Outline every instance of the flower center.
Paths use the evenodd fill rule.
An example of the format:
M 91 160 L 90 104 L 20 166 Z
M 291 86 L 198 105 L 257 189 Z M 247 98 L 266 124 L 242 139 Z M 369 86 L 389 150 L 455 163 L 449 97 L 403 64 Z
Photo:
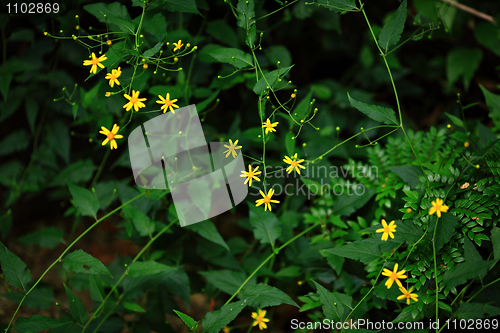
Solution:
M 258 322 L 262 322 L 264 317 L 258 316 L 256 320 Z
M 93 58 L 92 61 L 91 59 L 92 65 L 96 65 L 100 62 L 98 58 Z
M 390 277 L 390 279 L 395 280 L 399 279 L 398 278 L 398 277 L 397 273 L 395 273 L 393 272 Z
M 384 233 L 387 233 L 391 232 L 389 227 L 384 227 Z
M 291 164 L 293 167 L 297 167 L 298 166 L 298 162 L 297 164 L 296 160 L 293 160 L 291 163 Z
M 438 211 L 441 210 L 441 205 L 436 203 L 435 207 L 437 211 L 438 209 Z
M 266 196 L 263 198 L 265 204 L 266 203 L 270 203 L 270 199 L 271 201 L 270 197 Z M 257 317 L 260 318 L 264 318 L 262 317 Z
M 136 104 L 138 102 L 138 98 L 136 97 L 131 97 L 130 101 L 132 104 Z
M 107 138 L 110 140 L 114 140 L 115 134 L 113 132 L 109 132 L 107 135 Z

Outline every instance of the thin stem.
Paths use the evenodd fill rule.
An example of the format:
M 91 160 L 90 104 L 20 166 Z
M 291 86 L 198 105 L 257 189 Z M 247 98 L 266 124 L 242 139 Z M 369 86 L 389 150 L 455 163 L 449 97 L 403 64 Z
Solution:
M 438 319 L 438 300 L 439 292 L 437 268 L 437 262 L 435 245 L 435 241 L 438 224 L 438 223 L 440 219 L 439 216 L 436 221 L 436 223 L 434 227 L 432 243 L 433 249 L 434 270 L 435 284 L 435 290 L 436 296 L 435 300 L 436 304 L 435 303 L 436 322 Z M 436 328 L 436 332 L 438 332 L 438 328 Z
M 107 150 L 102 160 L 98 170 L 93 180 L 92 179 L 91 187 L 94 187 L 102 172 L 104 168 L 104 166 L 108 159 L 111 152 L 110 148 L 109 150 Z

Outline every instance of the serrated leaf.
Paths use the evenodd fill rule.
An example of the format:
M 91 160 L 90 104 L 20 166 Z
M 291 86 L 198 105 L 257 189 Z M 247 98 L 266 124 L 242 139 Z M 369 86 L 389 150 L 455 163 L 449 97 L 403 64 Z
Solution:
M 420 239 L 423 234 L 423 232 L 421 228 L 413 223 L 411 220 L 406 220 L 405 222 L 401 221 L 397 220 L 399 221 L 396 221 L 397 229 L 395 235 L 395 237 L 400 237 L 407 242 L 411 244 L 415 243 Z
M 357 242 L 352 242 L 345 245 L 329 249 L 325 249 L 326 252 L 350 259 L 359 260 L 364 263 L 369 263 L 374 260 L 382 257 L 379 247 L 376 243 L 365 241 L 359 241 Z
M 64 287 L 66 291 L 67 299 L 69 305 L 70 311 L 71 314 L 76 321 L 82 325 L 84 325 L 88 318 L 88 315 L 86 310 L 81 300 L 64 284 Z
M 493 227 L 491 231 L 491 239 L 493 247 L 494 259 L 496 260 L 500 260 L 500 228 L 496 227 Z
M 47 227 L 28 234 L 19 238 L 19 241 L 24 244 L 30 245 L 35 244 L 47 248 L 52 249 L 56 247 L 59 243 L 65 243 L 63 236 L 64 232 L 62 230 L 55 227 Z
M 231 295 L 244 283 L 247 278 L 246 274 L 242 272 L 238 272 L 229 270 L 221 270 L 217 271 L 212 271 L 200 272 L 200 274 L 206 277 L 209 283 L 213 284 L 215 287 L 228 294 Z M 249 283 L 250 285 L 254 283 L 255 279 L 252 279 Z
M 181 312 L 174 309 L 173 310 L 179 317 L 188 327 L 191 330 L 195 327 L 197 323 L 194 319 L 187 315 Z
M 484 277 L 488 271 L 489 267 L 492 265 L 493 261 L 478 261 L 476 262 L 468 262 L 456 265 L 452 267 L 452 268 L 445 272 L 443 279 L 443 283 L 447 286 L 451 288 L 458 285 L 465 283 L 470 279 L 480 276 Z
M 248 66 L 253 67 L 253 61 L 251 55 L 242 51 L 242 50 L 234 48 L 216 48 L 218 49 L 213 49 L 205 52 L 217 60 L 221 62 L 228 63 L 234 66 L 239 69 L 243 68 Z
M 489 107 L 490 113 L 491 118 L 500 118 L 500 95 L 497 95 L 492 93 L 481 85 L 480 83 L 479 85 L 485 98 L 487 106 Z
M 102 302 L 104 299 L 106 295 L 104 291 L 104 287 L 99 275 L 93 274 L 94 275 L 89 275 L 89 289 L 91 297 L 92 300 L 96 302 Z
M 2 269 L 3 274 L 8 284 L 16 288 L 22 288 L 26 293 L 28 284 L 32 278 L 30 270 L 26 266 L 24 262 L 16 255 L 6 248 L 2 242 L 0 242 L 0 266 Z
M 250 300 L 241 300 L 237 302 L 233 302 L 223 306 L 222 308 L 216 311 L 209 312 L 202 321 L 203 331 L 201 332 L 214 333 L 218 333 L 226 326 L 235 319 L 238 315 L 248 304 Z
M 149 58 L 158 53 L 164 44 L 162 41 L 160 42 L 158 42 L 153 48 L 146 50 L 143 54 L 143 55 L 145 58 Z
M 152 234 L 155 230 L 155 225 L 153 221 L 150 221 L 149 217 L 137 209 L 131 206 L 125 206 L 122 210 L 124 217 L 132 222 L 135 228 L 141 236 L 152 236 Z
M 250 215 L 249 221 L 253 228 L 254 236 L 257 239 L 263 244 L 267 243 L 273 246 L 277 238 L 281 236 L 282 230 L 280 223 L 276 216 L 271 211 L 266 211 L 260 207 L 256 207 L 252 204 L 248 203 L 250 212 L 249 217 Z
M 32 333 L 39 332 L 65 325 L 74 322 L 71 320 L 58 320 L 48 317 L 40 315 L 33 315 L 29 317 L 21 317 L 17 318 L 15 326 L 13 328 L 19 333 Z
M 348 98 L 350 102 L 354 107 L 367 116 L 374 120 L 385 124 L 398 125 L 398 122 L 396 118 L 395 111 L 391 109 L 379 106 L 373 105 L 369 105 L 365 103 L 354 100 L 347 92 Z
M 32 290 L 24 300 L 23 305 L 27 307 L 32 309 L 43 310 L 48 310 L 55 303 L 54 292 L 51 288 L 42 286 L 38 286 Z M 9 292 L 11 293 L 1 294 L 1 296 L 19 304 L 20 304 L 22 300 L 24 295 L 21 293 L 13 292 Z
M 242 28 L 247 29 L 254 20 L 255 16 L 254 4 L 254 0 L 239 0 L 236 8 L 237 14 L 237 25 Z
M 100 206 L 98 198 L 90 191 L 88 190 L 73 184 L 67 180 L 68 187 L 76 206 L 80 212 L 82 216 L 91 216 L 97 220 L 96 214 Z
M 132 277 L 142 276 L 156 274 L 171 270 L 175 270 L 175 268 L 168 266 L 164 264 L 153 261 L 136 261 L 129 266 L 128 275 Z
M 69 272 L 72 271 L 79 273 L 92 274 L 104 274 L 112 276 L 108 269 L 104 265 L 103 263 L 89 254 L 80 249 L 73 252 L 68 255 L 62 259 L 64 269 Z
M 353 298 L 347 295 L 329 291 L 315 281 L 313 281 L 316 286 L 319 296 L 320 301 L 322 305 L 323 313 L 327 319 L 337 322 L 344 321 L 351 308 L 352 299 Z
M 337 12 L 349 11 L 353 11 L 358 10 L 357 6 L 356 5 L 356 0 L 318 0 L 317 3 L 332 11 Z
M 469 49 L 459 48 L 455 48 L 448 54 L 447 59 L 447 64 L 446 68 L 447 72 L 448 83 L 451 87 L 461 76 L 463 79 L 463 85 L 467 91 L 471 80 L 479 65 L 482 59 L 483 55 L 482 51 L 478 48 Z
M 279 289 L 265 284 L 261 283 L 250 286 L 251 287 L 246 286 L 237 296 L 241 299 L 245 299 L 250 297 L 255 296 L 249 305 L 255 308 L 263 308 L 271 306 L 277 306 L 283 304 L 287 304 L 299 307 L 288 295 Z
M 379 46 L 387 53 L 389 46 L 396 44 L 399 40 L 403 31 L 406 20 L 407 14 L 407 4 L 406 0 L 404 0 L 401 4 L 393 17 L 385 24 L 380 32 L 378 42 Z
M 178 12 L 187 12 L 191 13 L 200 14 L 197 8 L 196 1 L 194 0 L 162 0 L 163 3 L 162 6 L 169 11 L 173 12 L 177 11 Z
M 421 168 L 417 166 L 413 165 L 404 165 L 400 166 L 394 166 L 389 168 L 389 170 L 395 173 L 399 176 L 402 180 L 413 188 L 416 188 L 417 185 L 421 183 L 421 182 L 418 177 L 423 176 L 423 174 Z
M 142 308 L 142 307 L 137 304 L 132 302 L 125 301 L 121 303 L 124 307 L 125 308 L 131 311 L 143 313 L 147 312 Z
M 453 214 L 449 213 L 443 213 L 441 218 L 439 220 L 438 224 L 438 228 L 436 232 L 435 247 L 436 252 L 440 250 L 450 239 L 454 235 L 455 229 L 458 224 L 458 220 Z M 432 236 L 434 228 L 436 221 L 437 220 L 433 218 L 430 223 L 429 227 L 429 231 Z
M 212 242 L 220 245 L 224 247 L 227 251 L 231 251 L 228 246 L 218 231 L 213 222 L 208 220 L 186 226 L 186 228 L 195 232 L 206 239 Z
M 278 81 L 278 79 L 282 79 L 289 72 L 293 66 L 294 65 L 286 67 L 285 67 L 275 70 L 264 75 L 264 77 L 260 76 L 258 81 L 255 85 L 253 89 L 254 92 L 260 96 L 269 86 L 272 90 L 273 89 Z

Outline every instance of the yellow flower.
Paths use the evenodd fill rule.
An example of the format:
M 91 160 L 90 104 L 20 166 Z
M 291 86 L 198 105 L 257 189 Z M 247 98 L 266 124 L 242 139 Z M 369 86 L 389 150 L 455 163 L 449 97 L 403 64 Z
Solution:
M 116 139 L 120 139 L 123 138 L 123 135 L 117 134 L 119 127 L 117 124 L 114 124 L 112 130 L 110 131 L 102 125 L 101 129 L 103 129 L 98 133 L 100 133 L 107 136 L 107 137 L 102 143 L 103 146 L 107 144 L 109 140 L 111 149 L 117 149 L 117 146 Z
M 388 226 L 386 222 L 383 218 L 382 220 L 382 224 L 383 228 L 377 229 L 376 232 L 377 233 L 383 232 L 381 239 L 383 241 L 387 241 L 389 236 L 393 239 L 394 239 L 394 234 L 392 233 L 396 232 L 396 228 L 395 221 L 391 221 L 389 225 Z
M 181 40 L 179 40 L 178 43 L 173 42 L 175 43 L 172 44 L 175 45 L 175 48 L 173 49 L 173 53 L 174 52 L 181 49 L 183 45 L 181 42 Z
M 397 297 L 397 300 L 402 300 L 406 298 L 407 300 L 407 305 L 410 305 L 410 298 L 414 300 L 416 302 L 418 302 L 418 295 L 414 293 L 411 293 L 413 289 L 413 287 L 412 287 L 407 291 L 404 287 L 400 287 L 399 290 L 404 294 L 402 295 Z
M 75 29 L 78 30 L 79 30 L 80 26 L 79 28 L 79 25 L 76 25 Z
M 447 128 L 450 129 L 451 127 L 450 123 L 449 125 L 448 123 Z
M 277 131 L 273 128 L 275 127 L 280 123 L 278 122 L 271 123 L 269 117 L 266 122 L 263 123 L 262 128 L 266 128 L 265 130 L 265 134 L 268 134 L 268 132 L 275 132 Z
M 148 68 L 148 64 L 144 64 L 143 67 L 143 69 L 147 69 Z
M 464 146 L 465 148 L 469 147 L 469 142 L 464 142 Z
M 254 179 L 258 181 L 260 181 L 261 180 L 257 177 L 256 176 L 262 173 L 260 172 L 262 171 L 257 171 L 259 167 L 258 165 L 253 171 L 251 165 L 249 165 L 249 171 L 240 171 L 243 173 L 239 176 L 241 177 L 245 177 L 247 178 L 244 183 L 244 184 L 248 184 L 246 183 L 249 182 L 249 186 L 253 185 L 252 184 L 252 179 Z
M 112 41 L 111 40 L 107 40 L 106 44 L 108 45 L 112 45 Z
M 106 92 L 105 95 L 105 97 L 110 97 L 111 95 L 111 93 L 110 92 Z
M 74 34 L 73 36 L 73 39 L 76 40 L 77 40 L 77 38 Z
M 233 158 L 236 158 L 237 156 L 236 149 L 240 149 L 243 147 L 241 146 L 237 146 L 238 142 L 238 140 L 237 140 L 233 143 L 231 139 L 229 139 L 229 147 L 228 145 L 224 145 L 225 148 L 228 148 L 228 150 L 224 151 L 223 154 L 226 153 L 227 153 L 225 157 L 227 158 L 229 155 L 230 154 L 232 153 Z
M 136 112 L 141 108 L 145 107 L 145 104 L 141 102 L 146 100 L 146 98 L 139 98 L 139 91 L 136 91 L 132 90 L 132 97 L 124 93 L 124 97 L 128 99 L 130 101 L 122 107 L 127 109 L 125 110 L 128 111 L 133 107 Z
M 269 203 L 279 203 L 279 201 L 277 200 L 271 200 L 272 195 L 273 197 L 274 191 L 273 189 L 270 189 L 267 195 L 262 191 L 260 191 L 260 194 L 264 197 L 261 199 L 256 200 L 256 207 L 261 206 L 259 205 L 265 204 L 265 210 L 266 212 L 269 207 L 269 211 L 271 211 L 271 204 Z
M 410 213 L 412 213 L 412 209 L 411 208 L 407 208 L 406 212 L 409 214 Z
M 174 59 L 173 59 L 175 63 L 178 62 L 179 58 L 178 60 L 178 57 L 174 57 Z
M 266 322 L 269 322 L 270 320 L 266 318 L 265 319 L 266 311 L 267 310 L 264 310 L 258 309 L 258 314 L 255 312 L 254 311 L 251 315 L 254 320 L 255 318 L 255 320 L 252 326 L 254 326 L 258 325 L 260 330 L 266 329 L 267 327 Z
M 107 74 L 105 77 L 105 79 L 109 80 L 109 83 L 110 87 L 113 87 L 115 83 L 118 85 L 120 85 L 120 83 L 117 78 L 121 76 L 121 67 L 118 67 L 118 69 L 112 69 L 112 72 Z
M 296 94 L 294 93 L 292 93 L 291 96 L 292 99 L 296 97 Z
M 398 264 L 396 263 L 393 271 L 388 270 L 390 269 L 384 268 L 382 275 L 387 276 L 388 280 L 386 281 L 385 286 L 389 289 L 390 289 L 394 281 L 398 284 L 399 287 L 402 287 L 402 283 L 398 280 L 400 279 L 404 279 L 408 277 L 405 274 L 404 276 L 405 270 L 400 270 L 402 271 L 397 272 L 398 266 Z
M 285 157 L 283 160 L 286 164 L 287 163 L 291 165 L 287 167 L 286 171 L 290 174 L 293 169 L 295 168 L 296 172 L 300 175 L 300 171 L 299 167 L 303 169 L 305 169 L 306 168 L 298 163 L 300 163 L 304 161 L 304 159 L 297 160 L 297 154 L 296 152 L 294 156 L 293 157 L 293 161 L 290 157 L 286 156 Z
M 225 327 L 221 330 L 225 333 L 229 333 L 230 331 L 230 330 L 227 326 L 223 326 Z
M 439 218 L 441 217 L 441 212 L 443 212 L 443 213 L 448 211 L 449 207 L 445 205 L 443 205 L 444 201 L 442 199 L 438 198 L 437 197 L 436 201 L 432 201 L 431 203 L 433 207 L 431 207 L 429 211 L 429 215 L 433 215 L 436 211 Z
M 179 108 L 179 106 L 175 104 L 174 103 L 179 99 L 176 99 L 170 100 L 170 96 L 167 92 L 166 99 L 159 95 L 157 96 L 161 99 L 159 100 L 157 100 L 156 103 L 161 104 L 163 104 L 164 105 L 160 108 L 163 109 L 163 113 L 166 113 L 170 108 L 170 111 L 174 114 L 175 114 L 174 107 L 177 108 Z
M 85 60 L 83 61 L 83 65 L 86 66 L 92 65 L 91 70 L 90 68 L 90 73 L 92 73 L 96 74 L 97 66 L 98 66 L 101 68 L 105 68 L 105 66 L 100 63 L 108 58 L 104 55 L 103 55 L 98 58 L 96 57 L 94 52 L 92 52 L 92 59 L 90 60 Z

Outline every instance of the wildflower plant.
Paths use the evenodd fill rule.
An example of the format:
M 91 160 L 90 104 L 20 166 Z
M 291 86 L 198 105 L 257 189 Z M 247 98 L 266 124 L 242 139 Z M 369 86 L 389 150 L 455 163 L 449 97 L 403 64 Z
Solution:
M 118 2 L 83 4 L 46 16 L 47 23 L 31 16 L 19 22 L 14 15 L 8 17 L 9 29 L 3 29 L 4 63 L 0 76 L 1 120 L 10 131 L 1 142 L 0 155 L 9 159 L 0 166 L 0 183 L 5 189 L 0 215 L 0 280 L 8 318 L 0 317 L 5 332 L 54 332 L 175 331 L 210 332 L 291 331 L 299 312 L 310 322 L 352 322 L 360 318 L 391 323 L 440 320 L 441 327 L 424 327 L 429 331 L 450 328 L 454 319 L 484 319 L 494 328 L 494 317 L 500 314 L 498 262 L 500 258 L 500 84 L 490 60 L 500 54 L 498 22 L 500 7 L 481 3 L 465 5 L 446 1 L 410 0 L 390 1 L 375 8 L 373 3 L 354 0 L 272 1 L 243 0 L 207 1 L 180 1 L 123 0 Z M 250 191 L 245 202 L 214 218 L 181 228 L 171 190 L 147 189 L 134 185 L 127 146 L 128 133 L 157 116 L 181 117 L 182 108 L 195 103 L 207 142 L 221 141 L 220 157 L 231 166 L 240 153 L 246 162 L 235 178 Z M 190 154 L 188 160 L 164 155 L 165 179 L 170 179 L 181 163 L 188 163 L 188 178 L 206 172 Z M 188 188 L 207 209 L 220 200 L 214 187 Z M 41 201 L 40 211 L 55 210 L 40 227 L 25 226 L 20 222 L 33 220 Z M 36 269 L 28 250 L 43 254 L 43 269 Z M 51 220 L 57 212 L 62 216 L 59 225 Z M 136 184 L 149 182 L 147 172 Z M 144 131 L 147 143 L 153 134 Z

